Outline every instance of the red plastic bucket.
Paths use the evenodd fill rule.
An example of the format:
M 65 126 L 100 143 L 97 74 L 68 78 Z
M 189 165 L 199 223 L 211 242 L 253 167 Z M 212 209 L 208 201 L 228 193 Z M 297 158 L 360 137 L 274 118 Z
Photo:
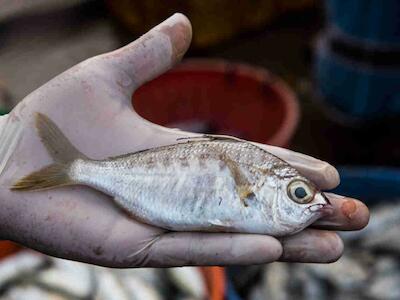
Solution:
M 7 241 L 0 241 L 0 260 L 3 258 L 13 254 L 19 251 L 21 248 L 20 246 L 14 243 Z
M 157 124 L 167 126 L 171 124 L 183 123 L 193 121 L 204 121 L 211 125 L 213 133 L 235 135 L 246 139 L 279 146 L 288 146 L 298 123 L 299 113 L 297 98 L 290 88 L 280 79 L 264 69 L 237 63 L 232 63 L 221 60 L 191 59 L 184 62 L 174 69 L 139 88 L 133 95 L 133 105 L 136 111 L 143 117 Z

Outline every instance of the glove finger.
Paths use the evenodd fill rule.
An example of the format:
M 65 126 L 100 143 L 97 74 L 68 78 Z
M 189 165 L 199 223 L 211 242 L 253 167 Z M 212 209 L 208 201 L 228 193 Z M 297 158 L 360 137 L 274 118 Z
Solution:
M 311 263 L 328 263 L 333 262 L 339 259 L 343 252 L 343 243 L 340 237 L 335 232 L 313 229 L 306 229 L 301 232 L 292 236 L 286 237 L 281 239 L 283 251 L 280 261 Z
M 174 232 L 163 235 L 151 248 L 147 256 L 145 263 L 146 266 L 165 266 L 163 267 L 190 265 L 239 265 L 260 264 L 272 262 L 276 260 L 281 256 L 282 250 L 281 244 L 273 237 L 264 235 L 246 234 L 214 233 L 202 233 Z
M 329 193 L 325 193 L 333 207 L 333 213 L 326 217 L 322 218 L 313 224 L 313 227 L 334 230 L 359 230 L 363 228 L 368 224 L 369 220 L 369 210 L 365 204 L 358 200 L 334 194 Z
M 190 22 L 183 14 L 177 13 L 172 16 L 133 42 L 117 50 L 101 55 L 100 58 L 107 62 L 116 71 L 121 71 L 129 77 L 127 78 L 121 78 L 119 84 L 122 89 L 125 89 L 127 94 L 131 95 L 136 88 L 148 81 L 163 73 L 177 63 L 182 57 L 190 45 L 192 35 L 192 31 Z
M 340 181 L 339 173 L 333 166 L 326 162 L 312 157 L 307 155 L 296 152 L 286 149 L 274 146 L 258 144 L 265 149 L 283 160 L 287 162 L 312 181 L 321 189 L 332 189 L 339 185 Z

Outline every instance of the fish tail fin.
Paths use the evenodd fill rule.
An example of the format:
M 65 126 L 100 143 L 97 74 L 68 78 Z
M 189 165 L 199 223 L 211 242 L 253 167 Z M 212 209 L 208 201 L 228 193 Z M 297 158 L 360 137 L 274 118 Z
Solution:
M 41 190 L 54 187 L 74 184 L 74 182 L 69 175 L 69 170 L 72 163 L 77 159 L 88 159 L 86 156 L 76 149 L 53 121 L 43 114 L 37 113 L 35 117 L 35 123 L 37 130 L 42 142 L 46 148 L 49 154 L 53 158 L 54 163 L 49 165 L 18 180 L 11 188 L 11 190 Z

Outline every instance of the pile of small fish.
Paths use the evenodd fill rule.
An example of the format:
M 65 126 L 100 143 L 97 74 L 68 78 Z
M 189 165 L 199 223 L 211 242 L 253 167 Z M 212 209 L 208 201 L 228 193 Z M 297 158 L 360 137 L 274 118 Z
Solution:
M 371 210 L 371 222 L 365 229 L 358 232 L 347 232 L 341 234 L 345 244 L 345 251 L 343 257 L 333 264 L 301 264 L 275 263 L 262 267 L 256 271 L 251 272 L 247 270 L 248 274 L 259 277 L 258 283 L 250 288 L 246 299 L 256 300 L 267 299 L 277 300 L 294 299 L 320 300 L 329 299 L 400 299 L 400 204 L 392 204 L 381 205 Z M 249 281 L 248 277 L 235 280 Z
M 165 299 L 202 300 L 207 298 L 207 290 L 205 281 L 199 268 L 191 267 L 160 269 L 145 268 L 133 269 L 111 269 L 65 260 L 50 257 L 29 251 L 23 251 L 0 261 L 0 300 L 81 300 L 85 299 L 104 300 L 161 300 Z

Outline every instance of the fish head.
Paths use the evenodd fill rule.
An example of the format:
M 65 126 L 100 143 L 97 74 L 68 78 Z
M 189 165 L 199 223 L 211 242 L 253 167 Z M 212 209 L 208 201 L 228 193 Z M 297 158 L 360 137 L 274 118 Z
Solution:
M 301 176 L 296 176 L 295 178 L 283 179 L 278 187 L 279 191 L 277 194 L 275 205 L 278 222 L 281 222 L 282 228 L 286 226 L 291 233 L 298 232 L 311 224 L 321 217 L 329 215 L 333 212 L 333 208 L 327 197 L 311 182 L 307 179 Z

